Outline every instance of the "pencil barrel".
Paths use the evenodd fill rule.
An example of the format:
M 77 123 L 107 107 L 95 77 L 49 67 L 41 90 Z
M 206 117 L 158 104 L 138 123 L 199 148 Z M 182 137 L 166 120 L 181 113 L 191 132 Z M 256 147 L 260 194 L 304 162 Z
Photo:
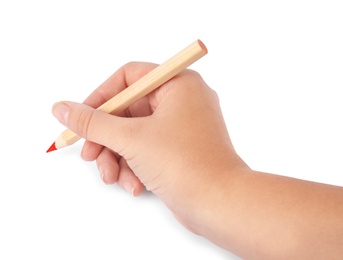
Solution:
M 131 85 L 129 86 L 112 98 L 99 107 L 97 109 L 106 113 L 116 114 L 122 111 L 166 82 L 196 61 L 207 54 L 207 49 L 203 43 L 199 40 L 197 40 L 191 44 L 171 58 L 154 69 Z M 79 140 L 81 138 L 69 129 L 66 129 L 55 141 L 56 148 L 59 149 L 71 145 Z

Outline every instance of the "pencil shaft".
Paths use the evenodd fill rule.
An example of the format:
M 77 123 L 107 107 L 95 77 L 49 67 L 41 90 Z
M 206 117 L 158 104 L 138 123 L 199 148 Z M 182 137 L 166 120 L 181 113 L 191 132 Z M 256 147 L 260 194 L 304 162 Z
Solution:
M 122 91 L 99 107 L 97 109 L 107 113 L 115 114 L 125 109 L 160 86 L 199 59 L 207 53 L 207 50 L 204 44 L 199 40 L 197 40 L 168 60 L 160 65 L 150 72 Z M 80 139 L 80 137 L 67 128 L 55 141 L 56 150 L 66 146 L 71 145 Z

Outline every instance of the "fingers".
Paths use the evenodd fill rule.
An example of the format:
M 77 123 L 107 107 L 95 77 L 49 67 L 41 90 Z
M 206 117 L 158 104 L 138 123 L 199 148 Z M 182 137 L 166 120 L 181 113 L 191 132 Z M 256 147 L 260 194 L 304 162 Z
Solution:
M 144 187 L 138 178 L 130 168 L 124 158 L 118 156 L 108 148 L 104 148 L 98 156 L 96 160 L 100 175 L 104 183 L 108 184 L 112 184 L 116 182 L 124 189 L 133 196 L 138 196 L 142 191 Z
M 128 165 L 125 159 L 106 147 L 94 145 L 95 143 L 88 141 L 86 143 L 81 156 L 86 160 L 96 160 L 100 175 L 100 176 L 104 183 L 111 184 L 118 182 L 118 184 L 128 192 L 134 196 L 138 196 L 142 191 L 144 186 Z M 96 110 L 93 109 L 81 104 L 67 102 L 65 103 L 71 106 L 68 117 L 68 122 L 72 122 L 77 117 L 81 123 L 96 119 L 99 115 L 95 114 Z M 69 123 L 71 129 L 81 129 L 82 127 L 73 124 Z M 80 133 L 90 132 L 90 130 L 79 130 Z M 89 137 L 92 139 L 92 134 L 81 134 Z M 93 127 L 92 123 L 88 123 L 88 127 L 92 128 Z M 114 117 L 107 114 L 104 114 L 108 117 Z M 83 117 L 85 117 L 85 119 L 79 119 Z M 94 118 L 92 119 L 86 119 L 87 118 Z
M 59 102 L 54 105 L 53 109 L 53 113 L 58 120 L 72 131 L 81 137 L 82 137 L 89 141 L 106 146 L 122 155 L 127 146 L 131 143 L 134 138 L 135 134 L 139 132 L 139 128 L 137 125 L 139 118 L 132 120 L 111 115 L 105 113 L 85 105 L 72 102 Z M 88 155 L 91 159 L 94 154 Z M 131 154 L 125 154 L 128 156 Z M 95 154 L 99 151 L 98 149 Z
M 108 148 L 103 148 L 96 160 L 99 172 L 101 178 L 105 184 L 113 184 L 117 182 L 119 186 L 120 186 L 133 196 L 138 196 L 142 191 L 144 187 L 143 185 L 128 165 L 126 161 L 123 157 L 120 157 Z
M 122 156 L 119 161 L 120 173 L 118 177 L 118 184 L 127 191 L 127 192 L 132 194 L 132 196 L 139 196 L 142 191 L 144 186 L 143 185 L 138 178 L 133 172 L 128 165 L 126 161 Z
M 103 149 L 104 148 L 103 146 L 93 142 L 89 141 L 86 140 L 83 146 L 81 153 L 81 157 L 86 161 L 94 161 L 99 155 Z
M 152 70 L 157 66 L 156 64 L 139 62 L 130 62 L 125 65 L 113 74 L 104 82 L 87 97 L 83 103 L 95 108 L 99 107 L 101 105 L 124 89 L 139 79 Z
M 118 117 L 104 113 L 85 105 L 72 102 L 62 102 L 54 104 L 53 113 L 61 122 L 78 135 L 92 141 L 87 143 L 83 157 L 88 160 L 97 159 L 97 163 L 101 177 L 106 184 L 111 184 L 117 181 L 119 185 L 134 196 L 139 195 L 143 189 L 143 185 L 135 175 L 127 164 L 122 156 L 118 164 L 118 156 L 112 151 L 116 151 L 127 158 L 135 157 L 135 154 L 124 151 L 130 144 L 135 144 L 134 137 L 136 131 L 140 131 L 138 125 L 136 127 L 133 119 L 129 120 L 125 118 Z M 87 144 L 92 146 L 91 142 L 109 146 L 101 149 L 97 146 L 90 147 L 93 149 L 87 149 Z M 139 120 L 137 117 L 135 120 Z
M 107 101 L 127 87 L 152 70 L 157 66 L 156 64 L 139 62 L 130 62 L 123 66 L 117 71 L 113 74 L 86 98 L 83 103 L 90 106 L 94 108 L 98 107 Z M 81 155 L 84 160 L 90 161 L 94 160 L 98 155 L 102 149 L 101 145 L 87 141 L 86 141 L 82 150 L 82 154 Z M 139 109 L 136 109 L 139 113 L 132 112 L 129 110 L 135 111 L 135 109 L 144 100 L 140 100 L 133 105 L 133 109 L 128 109 L 126 113 L 135 115 L 144 116 L 151 114 L 150 106 L 140 106 Z M 125 114 L 125 111 L 123 111 L 117 115 L 121 116 Z
M 99 170 L 100 176 L 104 183 L 109 184 L 113 184 L 113 183 L 117 182 L 120 170 L 119 167 L 118 161 L 115 155 L 112 151 L 107 148 L 104 148 L 100 153 L 97 158 L 97 165 Z

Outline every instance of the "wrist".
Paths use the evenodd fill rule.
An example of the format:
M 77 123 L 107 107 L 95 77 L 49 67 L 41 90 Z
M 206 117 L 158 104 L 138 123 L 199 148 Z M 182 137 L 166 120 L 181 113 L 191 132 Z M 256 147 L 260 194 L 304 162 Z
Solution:
M 211 167 L 207 167 L 203 172 L 197 172 L 197 174 L 201 174 L 201 178 L 196 178 L 196 182 L 193 182 L 188 185 L 187 194 L 181 195 L 182 202 L 178 201 L 169 207 L 183 225 L 191 231 L 207 238 L 217 244 L 220 244 L 218 236 L 223 233 L 229 223 L 226 218 L 230 216 L 230 205 L 234 199 L 233 193 L 236 187 L 241 180 L 243 175 L 251 174 L 252 170 L 237 156 L 236 160 L 232 160 L 220 163 L 216 162 Z

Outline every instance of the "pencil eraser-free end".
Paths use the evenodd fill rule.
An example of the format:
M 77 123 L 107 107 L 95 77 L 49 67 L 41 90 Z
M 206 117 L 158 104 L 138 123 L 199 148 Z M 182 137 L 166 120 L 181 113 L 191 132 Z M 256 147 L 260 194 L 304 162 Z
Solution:
M 197 41 L 201 48 L 207 53 L 208 53 L 207 47 L 205 45 L 202 41 L 198 39 Z

